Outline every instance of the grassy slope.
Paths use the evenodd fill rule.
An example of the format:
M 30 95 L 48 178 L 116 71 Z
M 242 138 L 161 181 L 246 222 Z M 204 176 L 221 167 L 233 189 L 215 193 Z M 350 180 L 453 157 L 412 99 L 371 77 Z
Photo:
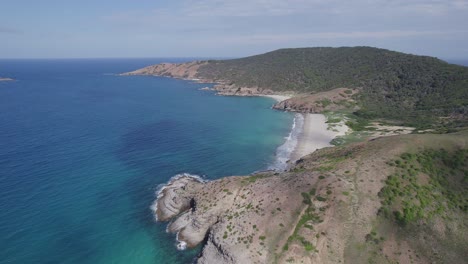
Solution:
M 367 118 L 387 118 L 404 121 L 405 123 L 420 126 L 419 121 L 423 118 L 425 123 L 431 123 L 433 116 L 445 116 L 458 113 L 465 123 L 468 105 L 468 67 L 453 65 L 432 57 L 411 55 L 387 50 L 367 47 L 356 47 L 350 48 L 315 48 L 283 49 L 260 55 L 239 59 L 219 61 L 213 61 L 199 70 L 200 76 L 218 80 L 227 80 L 240 86 L 255 86 L 280 91 L 293 91 L 301 93 L 313 93 L 342 87 L 355 88 L 362 88 L 358 101 L 362 109 L 359 113 Z
M 467 211 L 468 207 L 468 130 L 454 134 L 438 135 L 412 135 L 389 137 L 366 143 L 322 150 L 306 158 L 293 169 L 294 173 L 305 174 L 319 170 L 329 181 L 313 190 L 322 196 L 327 198 L 329 207 L 334 208 L 335 214 L 330 218 L 338 220 L 335 229 L 343 224 L 352 226 L 347 230 L 343 227 L 343 237 L 347 242 L 344 257 L 346 263 L 424 263 L 429 262 L 460 263 L 468 257 L 466 250 L 468 228 L 466 224 L 468 217 Z M 327 258 L 331 259 L 336 252 L 337 241 L 329 240 L 327 248 Z M 327 222 L 326 211 L 315 216 Z M 297 237 L 301 238 L 301 228 L 296 228 Z M 308 194 L 303 194 L 305 203 L 308 204 Z M 342 183 L 348 183 L 348 189 L 342 189 Z M 339 183 L 336 187 L 333 183 L 335 176 Z M 325 194 L 320 189 L 331 190 Z M 306 251 L 308 244 L 303 243 Z M 304 236 L 307 241 L 311 237 Z M 314 249 L 319 244 L 313 244 Z

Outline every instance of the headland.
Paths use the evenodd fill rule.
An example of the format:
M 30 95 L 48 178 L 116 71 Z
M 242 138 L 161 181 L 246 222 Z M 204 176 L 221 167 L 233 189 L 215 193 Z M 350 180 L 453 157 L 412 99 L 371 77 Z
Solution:
M 170 221 L 168 231 L 176 234 L 180 249 L 204 244 L 196 263 L 417 263 L 446 262 L 461 263 L 468 258 L 466 251 L 467 191 L 465 179 L 468 168 L 468 135 L 467 124 L 468 86 L 468 68 L 449 64 L 436 58 L 412 55 L 369 47 L 283 49 L 260 55 L 240 59 L 219 61 L 196 61 L 187 63 L 155 65 L 121 75 L 151 75 L 178 78 L 205 83 L 214 83 L 213 90 L 220 95 L 249 96 L 268 96 L 277 99 L 274 109 L 295 112 L 302 118 L 302 127 L 287 167 L 280 171 L 271 170 L 244 176 L 232 176 L 212 181 L 205 181 L 187 174 L 175 177 L 159 191 L 153 208 L 158 221 Z

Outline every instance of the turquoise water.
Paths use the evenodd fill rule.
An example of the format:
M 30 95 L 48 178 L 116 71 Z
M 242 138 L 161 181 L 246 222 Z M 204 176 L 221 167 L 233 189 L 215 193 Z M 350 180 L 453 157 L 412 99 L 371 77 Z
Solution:
M 294 118 L 291 114 L 270 110 L 273 99 L 263 98 L 221 97 L 198 89 L 207 85 L 159 77 L 124 77 L 111 75 L 160 62 L 159 59 L 102 59 L 98 60 L 0 60 L 0 75 L 15 78 L 16 82 L 0 82 L 0 263 L 189 263 L 200 249 L 176 251 L 175 235 L 165 233 L 166 224 L 155 222 L 150 207 L 155 198 L 156 189 L 176 174 L 186 172 L 213 179 L 228 175 L 241 175 L 266 168 L 275 161 L 275 151 L 289 133 Z

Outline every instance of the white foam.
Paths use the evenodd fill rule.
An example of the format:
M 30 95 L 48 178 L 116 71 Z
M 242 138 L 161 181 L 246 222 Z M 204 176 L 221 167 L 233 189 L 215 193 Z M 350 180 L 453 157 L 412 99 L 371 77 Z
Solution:
M 304 116 L 301 114 L 295 114 L 295 115 L 291 131 L 283 144 L 277 148 L 275 156 L 277 156 L 273 164 L 268 167 L 268 169 L 273 170 L 282 171 L 288 168 L 288 162 L 290 159 L 292 153 L 295 149 L 298 143 L 299 138 L 303 130 L 304 122 Z
M 180 241 L 179 238 L 179 232 L 177 232 L 176 236 L 177 246 L 176 246 L 178 250 L 185 250 L 187 247 L 187 243 L 183 241 Z
M 158 221 L 157 214 L 157 208 L 158 210 L 157 203 L 158 199 L 162 198 L 164 195 L 164 190 L 175 181 L 181 178 L 186 177 L 192 178 L 202 183 L 208 181 L 204 179 L 203 180 L 202 176 L 190 174 L 188 173 L 182 173 L 174 176 L 170 178 L 170 180 L 165 184 L 161 184 L 157 186 L 156 197 L 156 199 L 150 207 L 151 211 L 152 211 L 155 218 L 155 221 Z

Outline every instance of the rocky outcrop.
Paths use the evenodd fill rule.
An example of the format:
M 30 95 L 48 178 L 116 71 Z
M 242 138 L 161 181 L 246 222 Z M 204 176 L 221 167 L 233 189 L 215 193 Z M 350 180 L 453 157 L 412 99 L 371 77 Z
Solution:
M 339 88 L 328 91 L 322 92 L 310 95 L 302 95 L 285 100 L 274 105 L 273 108 L 280 110 L 296 112 L 307 113 L 321 113 L 325 111 L 335 111 L 345 109 L 350 109 L 357 110 L 358 108 L 356 102 L 352 96 L 360 91 L 356 89 Z
M 218 180 L 201 183 L 188 177 L 182 177 L 168 184 L 163 190 L 164 194 L 158 197 L 156 215 L 177 215 L 174 220 L 168 226 L 168 230 L 173 233 L 178 233 L 178 240 L 190 247 L 195 246 L 206 239 L 205 245 L 197 263 L 270 263 L 275 257 L 275 250 L 280 249 L 287 240 L 290 229 L 294 224 L 298 214 L 302 209 L 301 196 L 297 196 L 298 191 L 308 191 L 309 186 L 296 186 L 296 181 L 303 178 L 280 178 L 272 172 L 265 172 L 247 177 L 229 177 Z M 192 201 L 191 206 L 187 208 L 188 201 Z M 174 207 L 180 209 L 174 211 Z

